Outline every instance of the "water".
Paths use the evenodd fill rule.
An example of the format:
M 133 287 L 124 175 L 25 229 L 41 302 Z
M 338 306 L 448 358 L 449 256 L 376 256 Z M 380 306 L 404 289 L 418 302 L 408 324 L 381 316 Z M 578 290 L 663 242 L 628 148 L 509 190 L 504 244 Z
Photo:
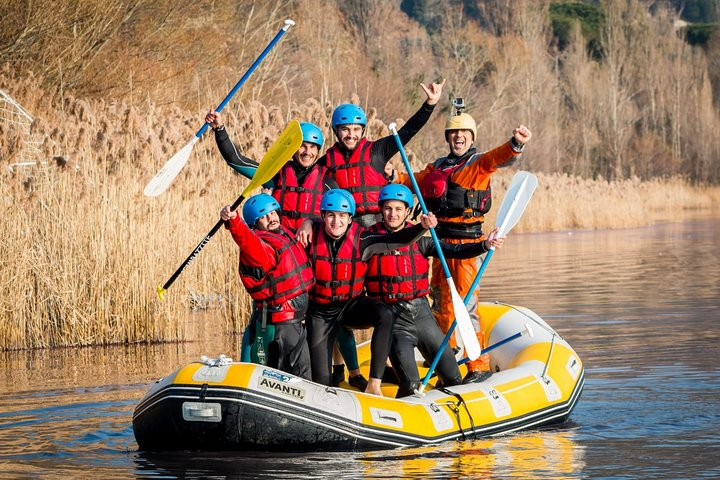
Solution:
M 586 363 L 586 387 L 569 423 L 556 429 L 525 432 L 498 438 L 446 443 L 437 446 L 365 453 L 265 454 L 144 454 L 136 449 L 131 424 L 132 410 L 152 382 L 204 353 L 214 355 L 236 351 L 235 339 L 220 336 L 212 312 L 196 317 L 199 342 L 188 344 L 0 353 L 0 478 L 354 478 L 371 477 L 396 478 L 428 477 L 445 478 L 720 478 L 720 374 L 718 350 L 720 311 L 720 265 L 715 238 L 720 230 L 720 219 L 701 219 L 631 230 L 513 235 L 493 259 L 480 286 L 486 300 L 499 300 L 532 308 L 566 338 Z

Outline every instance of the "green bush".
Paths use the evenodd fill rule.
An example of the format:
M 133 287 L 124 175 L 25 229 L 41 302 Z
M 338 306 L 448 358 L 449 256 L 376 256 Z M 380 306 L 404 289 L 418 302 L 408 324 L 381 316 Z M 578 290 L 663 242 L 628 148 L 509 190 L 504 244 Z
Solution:
M 588 51 L 593 58 L 598 59 L 602 58 L 602 49 L 600 39 L 600 32 L 605 19 L 604 14 L 600 7 L 594 4 L 586 3 L 571 2 L 567 3 L 554 3 L 550 5 L 550 18 L 552 23 L 553 31 L 558 43 L 559 48 L 562 50 L 569 44 L 572 27 L 575 23 L 579 23 L 582 35 L 586 40 L 586 44 Z

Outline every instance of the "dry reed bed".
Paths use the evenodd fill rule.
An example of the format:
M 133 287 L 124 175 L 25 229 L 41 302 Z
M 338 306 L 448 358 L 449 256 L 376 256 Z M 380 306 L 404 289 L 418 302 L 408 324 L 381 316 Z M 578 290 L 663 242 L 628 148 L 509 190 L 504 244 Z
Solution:
M 196 145 L 189 162 L 168 191 L 158 198 L 143 197 L 142 188 L 163 163 L 189 140 L 201 124 L 204 111 L 186 112 L 161 108 L 149 103 L 135 106 L 124 102 L 91 102 L 65 97 L 61 114 L 42 108 L 42 92 L 25 97 L 36 112 L 48 112 L 32 128 L 45 137 L 45 157 L 62 154 L 68 162 L 63 168 L 52 163 L 10 174 L 5 167 L 21 147 L 11 126 L 0 123 L 0 143 L 3 149 L 0 161 L 0 194 L 5 220 L 0 239 L 3 254 L 0 269 L 0 349 L 11 349 L 192 340 L 192 333 L 187 326 L 195 308 L 218 306 L 228 331 L 238 331 L 246 321 L 249 303 L 237 277 L 237 247 L 222 229 L 170 289 L 164 302 L 158 300 L 155 286 L 164 283 L 217 221 L 219 208 L 234 201 L 247 183 L 227 168 L 217 152 L 211 133 Z M 720 205 L 718 189 L 694 189 L 681 180 L 608 182 L 541 174 L 539 189 L 515 232 L 639 226 L 661 217 L 672 217 L 681 208 L 708 208 Z M 291 117 L 313 120 L 323 128 L 329 140 L 328 107 L 310 99 L 302 105 L 291 105 L 288 112 L 254 103 L 237 102 L 226 114 L 226 121 L 240 151 L 258 160 Z M 497 208 L 514 171 L 500 172 L 494 184 Z M 368 133 L 374 138 L 389 132 L 371 109 Z M 422 166 L 409 149 L 418 169 Z

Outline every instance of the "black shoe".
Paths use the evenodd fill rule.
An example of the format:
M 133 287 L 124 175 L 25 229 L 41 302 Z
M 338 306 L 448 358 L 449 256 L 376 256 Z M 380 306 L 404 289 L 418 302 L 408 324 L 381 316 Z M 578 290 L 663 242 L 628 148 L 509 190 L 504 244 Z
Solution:
M 488 371 L 469 371 L 467 375 L 463 378 L 462 384 L 479 383 L 484 381 L 488 379 L 492 376 L 492 372 Z
M 348 382 L 350 386 L 354 387 L 358 389 L 362 392 L 364 392 L 368 385 L 368 381 L 364 377 L 362 374 L 360 374 L 349 378 Z
M 344 365 L 334 365 L 333 367 L 331 379 L 331 383 L 333 387 L 338 387 L 340 383 L 344 380 L 345 376 L 344 369 Z

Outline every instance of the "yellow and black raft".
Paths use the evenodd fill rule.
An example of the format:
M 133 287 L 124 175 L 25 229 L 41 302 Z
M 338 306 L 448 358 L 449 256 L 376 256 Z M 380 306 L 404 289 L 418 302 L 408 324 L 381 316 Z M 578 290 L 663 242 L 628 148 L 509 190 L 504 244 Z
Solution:
M 492 436 L 566 421 L 580 396 L 584 382 L 584 366 L 575 351 L 545 322 L 529 309 L 503 304 L 483 303 L 480 308 L 490 345 L 515 335 L 529 326 L 533 333 L 503 344 L 490 352 L 492 376 L 484 382 L 438 389 L 430 385 L 424 394 L 395 399 L 396 385 L 383 385 L 384 397 L 369 395 L 350 389 L 327 387 L 258 364 L 233 362 L 228 358 L 207 359 L 187 365 L 155 383 L 136 408 L 133 417 L 134 434 L 140 449 L 149 451 L 190 450 L 354 451 L 426 445 L 452 440 Z M 362 369 L 368 366 L 369 348 L 365 345 L 359 348 Z

